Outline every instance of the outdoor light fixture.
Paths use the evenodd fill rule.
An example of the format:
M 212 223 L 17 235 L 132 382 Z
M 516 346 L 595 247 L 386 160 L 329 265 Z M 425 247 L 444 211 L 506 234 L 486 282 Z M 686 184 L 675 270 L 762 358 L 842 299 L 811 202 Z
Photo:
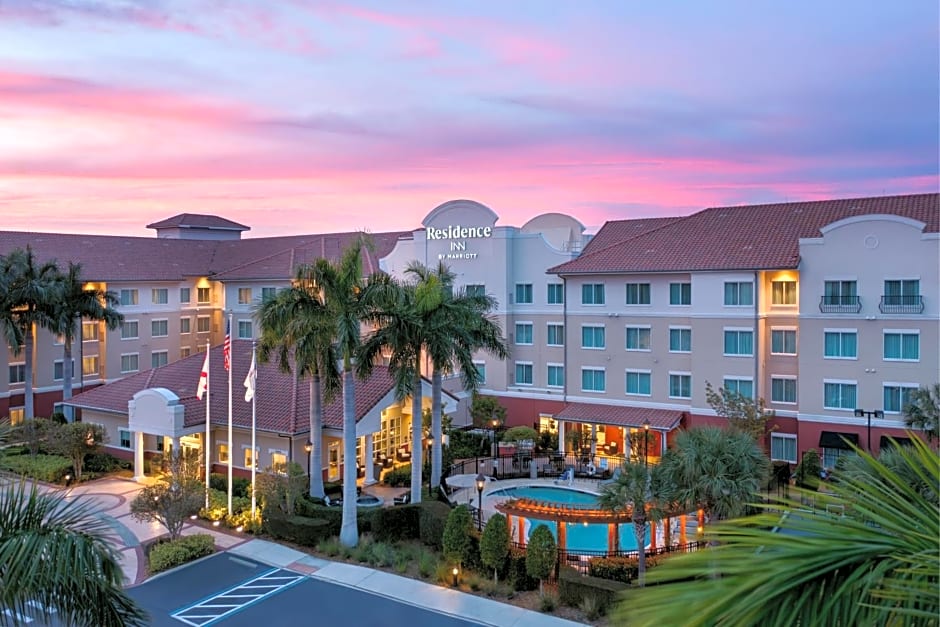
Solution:
M 241 525 L 240 525 L 236 527 L 236 531 L 240 533 L 244 530 L 244 527 Z
M 476 478 L 476 486 L 478 493 L 478 531 L 482 531 L 482 494 L 483 490 L 486 480 L 483 474 L 479 473 Z
M 458 567 L 455 566 L 452 570 L 453 580 L 453 587 L 457 587 L 458 583 L 458 579 L 459 571 Z
M 697 535 L 700 540 L 703 535 L 704 531 L 704 530 L 703 526 L 699 525 L 698 527 L 697 525 Z
M 309 478 L 311 471 L 311 466 L 310 455 L 312 451 L 313 445 L 311 441 L 307 440 L 304 445 L 304 449 L 306 453 L 307 461 L 307 474 Z
M 650 423 L 648 418 L 645 419 L 643 424 L 644 432 L 644 463 L 646 468 L 648 468 L 648 449 L 649 435 Z
M 884 412 L 881 410 L 877 410 L 869 411 L 861 409 L 854 409 L 854 416 L 859 418 L 863 417 L 867 417 L 867 437 L 866 444 L 868 453 L 871 453 L 871 421 L 872 417 L 879 419 L 884 418 Z
M 191 521 L 192 520 L 196 520 L 198 517 L 197 513 L 190 516 Z
M 221 523 L 221 521 L 220 520 L 216 520 L 211 524 L 215 527 L 219 527 Z

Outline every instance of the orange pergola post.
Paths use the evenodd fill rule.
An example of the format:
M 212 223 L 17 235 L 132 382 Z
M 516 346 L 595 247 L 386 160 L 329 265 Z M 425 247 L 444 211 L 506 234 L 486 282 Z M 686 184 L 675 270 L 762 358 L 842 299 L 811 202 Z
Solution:
M 559 520 L 557 523 L 558 535 L 558 548 L 562 550 L 566 550 L 567 530 L 567 526 L 566 522 Z
M 687 522 L 687 518 L 685 514 L 681 514 L 679 518 L 680 518 L 680 544 L 684 546 L 687 544 L 686 528 Z
M 619 549 L 619 525 L 616 523 L 608 523 L 608 552 L 613 553 Z
M 526 543 L 525 538 L 525 521 L 526 519 L 522 517 L 518 517 L 518 541 L 520 545 L 525 546 Z
M 700 533 L 704 531 L 704 509 L 697 509 L 697 518 L 698 532 Z
M 671 519 L 668 517 L 666 517 L 664 523 L 664 546 L 667 547 L 671 546 Z
M 652 520 L 650 522 L 650 549 L 653 550 L 657 549 L 656 536 L 656 522 Z

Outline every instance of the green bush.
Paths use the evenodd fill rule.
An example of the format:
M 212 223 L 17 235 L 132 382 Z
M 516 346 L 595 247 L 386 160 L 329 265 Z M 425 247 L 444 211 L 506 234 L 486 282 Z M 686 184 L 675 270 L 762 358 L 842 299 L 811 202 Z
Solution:
M 274 538 L 286 540 L 305 546 L 316 546 L 331 535 L 329 532 L 330 524 L 327 520 L 297 516 L 283 517 L 273 516 L 265 519 L 265 528 Z
M 232 488 L 233 497 L 251 498 L 251 483 L 250 479 L 241 477 L 233 477 Z M 210 488 L 221 491 L 227 494 L 228 488 L 227 475 L 219 473 L 212 473 L 210 476 Z
M 819 456 L 815 449 L 810 449 L 803 453 L 802 458 L 795 471 L 796 481 L 797 486 L 805 489 L 816 490 L 819 488 L 820 480 L 820 475 L 822 468 Z
M 466 562 L 471 554 L 472 522 L 470 511 L 465 505 L 457 505 L 450 513 L 445 524 L 442 547 L 443 553 L 446 560 L 462 564 L 466 567 Z
M 176 540 L 163 542 L 153 545 L 149 553 L 149 568 L 151 574 L 181 565 L 214 552 L 214 538 L 208 534 L 195 534 L 197 535 L 184 536 Z
M 5 470 L 41 481 L 53 483 L 61 482 L 65 475 L 72 472 L 72 461 L 62 456 L 39 454 L 35 456 L 28 455 L 0 456 L 0 470 Z
M 405 505 L 401 506 L 375 509 L 371 522 L 372 532 L 378 542 L 393 542 L 420 538 L 420 518 L 421 510 L 420 505 Z
M 437 501 L 424 501 L 417 506 L 420 508 L 419 521 L 419 538 L 424 544 L 437 550 L 442 549 L 442 544 L 445 525 L 451 510 L 450 506 L 444 503 Z
M 233 525 L 229 525 L 229 521 L 234 519 L 234 517 L 246 512 L 250 515 L 250 509 L 251 505 L 250 498 L 233 496 L 232 505 L 233 517 L 228 517 L 228 497 L 227 492 L 212 488 L 209 489 L 209 497 L 210 505 L 208 509 L 202 508 L 199 513 L 199 517 L 212 521 L 226 521 L 226 524 L 233 527 L 244 523 L 237 523 Z
M 514 590 L 522 592 L 537 589 L 539 585 L 539 580 L 530 576 L 526 569 L 526 554 L 524 550 L 519 548 L 511 548 L 506 561 L 505 572 L 500 576 L 510 584 Z
M 587 599 L 593 597 L 596 601 L 588 601 L 599 614 L 606 613 L 607 609 L 616 601 L 619 594 L 630 586 L 624 583 L 595 577 L 581 575 L 575 569 L 568 567 L 562 567 L 559 572 L 558 587 L 560 600 L 565 606 L 578 607 Z
M 588 567 L 588 575 L 595 577 L 629 584 L 638 577 L 638 557 L 600 557 L 590 559 Z M 661 562 L 662 557 L 647 556 L 646 561 L 647 571 Z
M 91 473 L 110 473 L 122 468 L 130 468 L 131 464 L 125 460 L 121 460 L 108 453 L 100 452 L 86 455 L 84 462 L 84 471 Z
M 330 507 L 316 504 L 310 497 L 298 499 L 297 516 L 325 520 L 329 525 L 329 535 L 338 537 L 342 524 L 342 507 Z M 381 508 L 358 508 L 357 517 L 357 526 L 360 534 L 372 532 L 373 527 L 372 522 L 376 513 Z
M 395 468 L 386 473 L 383 478 L 383 483 L 384 483 L 392 487 L 402 487 L 411 485 L 411 464 L 406 464 Z

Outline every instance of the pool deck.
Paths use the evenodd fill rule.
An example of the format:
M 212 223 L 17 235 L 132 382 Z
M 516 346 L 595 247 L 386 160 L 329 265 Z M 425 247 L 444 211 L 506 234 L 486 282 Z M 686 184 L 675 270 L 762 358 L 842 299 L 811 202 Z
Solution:
M 515 478 L 511 479 L 488 481 L 485 486 L 482 497 L 483 522 L 496 512 L 496 505 L 512 498 L 504 495 L 492 495 L 493 492 L 521 486 L 526 487 L 536 486 L 541 487 L 557 487 L 584 492 L 596 495 L 600 494 L 600 481 L 596 479 L 589 479 L 577 478 L 571 481 L 562 481 L 558 479 L 544 478 Z M 472 510 L 477 507 L 479 496 L 475 487 L 458 489 L 450 495 L 451 502 L 457 504 L 467 504 Z

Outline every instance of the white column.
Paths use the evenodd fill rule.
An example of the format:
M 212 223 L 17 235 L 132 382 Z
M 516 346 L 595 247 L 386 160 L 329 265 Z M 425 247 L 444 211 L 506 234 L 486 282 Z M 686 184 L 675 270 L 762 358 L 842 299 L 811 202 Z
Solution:
M 565 423 L 560 420 L 557 421 L 558 443 L 558 452 L 563 455 L 565 451 Z
M 597 441 L 597 425 L 592 423 L 591 428 L 591 444 L 590 448 L 591 452 L 592 462 L 593 464 L 593 459 L 596 455 Z
M 181 438 L 177 436 L 172 438 L 172 448 L 173 454 L 177 454 L 181 449 Z
M 364 485 L 372 485 L 376 483 L 374 475 L 374 465 L 373 436 L 371 433 L 364 436 L 363 457 L 363 463 L 365 466 L 365 474 Z
M 134 481 L 141 482 L 145 479 L 144 466 L 144 433 L 141 431 L 135 431 L 134 436 Z

